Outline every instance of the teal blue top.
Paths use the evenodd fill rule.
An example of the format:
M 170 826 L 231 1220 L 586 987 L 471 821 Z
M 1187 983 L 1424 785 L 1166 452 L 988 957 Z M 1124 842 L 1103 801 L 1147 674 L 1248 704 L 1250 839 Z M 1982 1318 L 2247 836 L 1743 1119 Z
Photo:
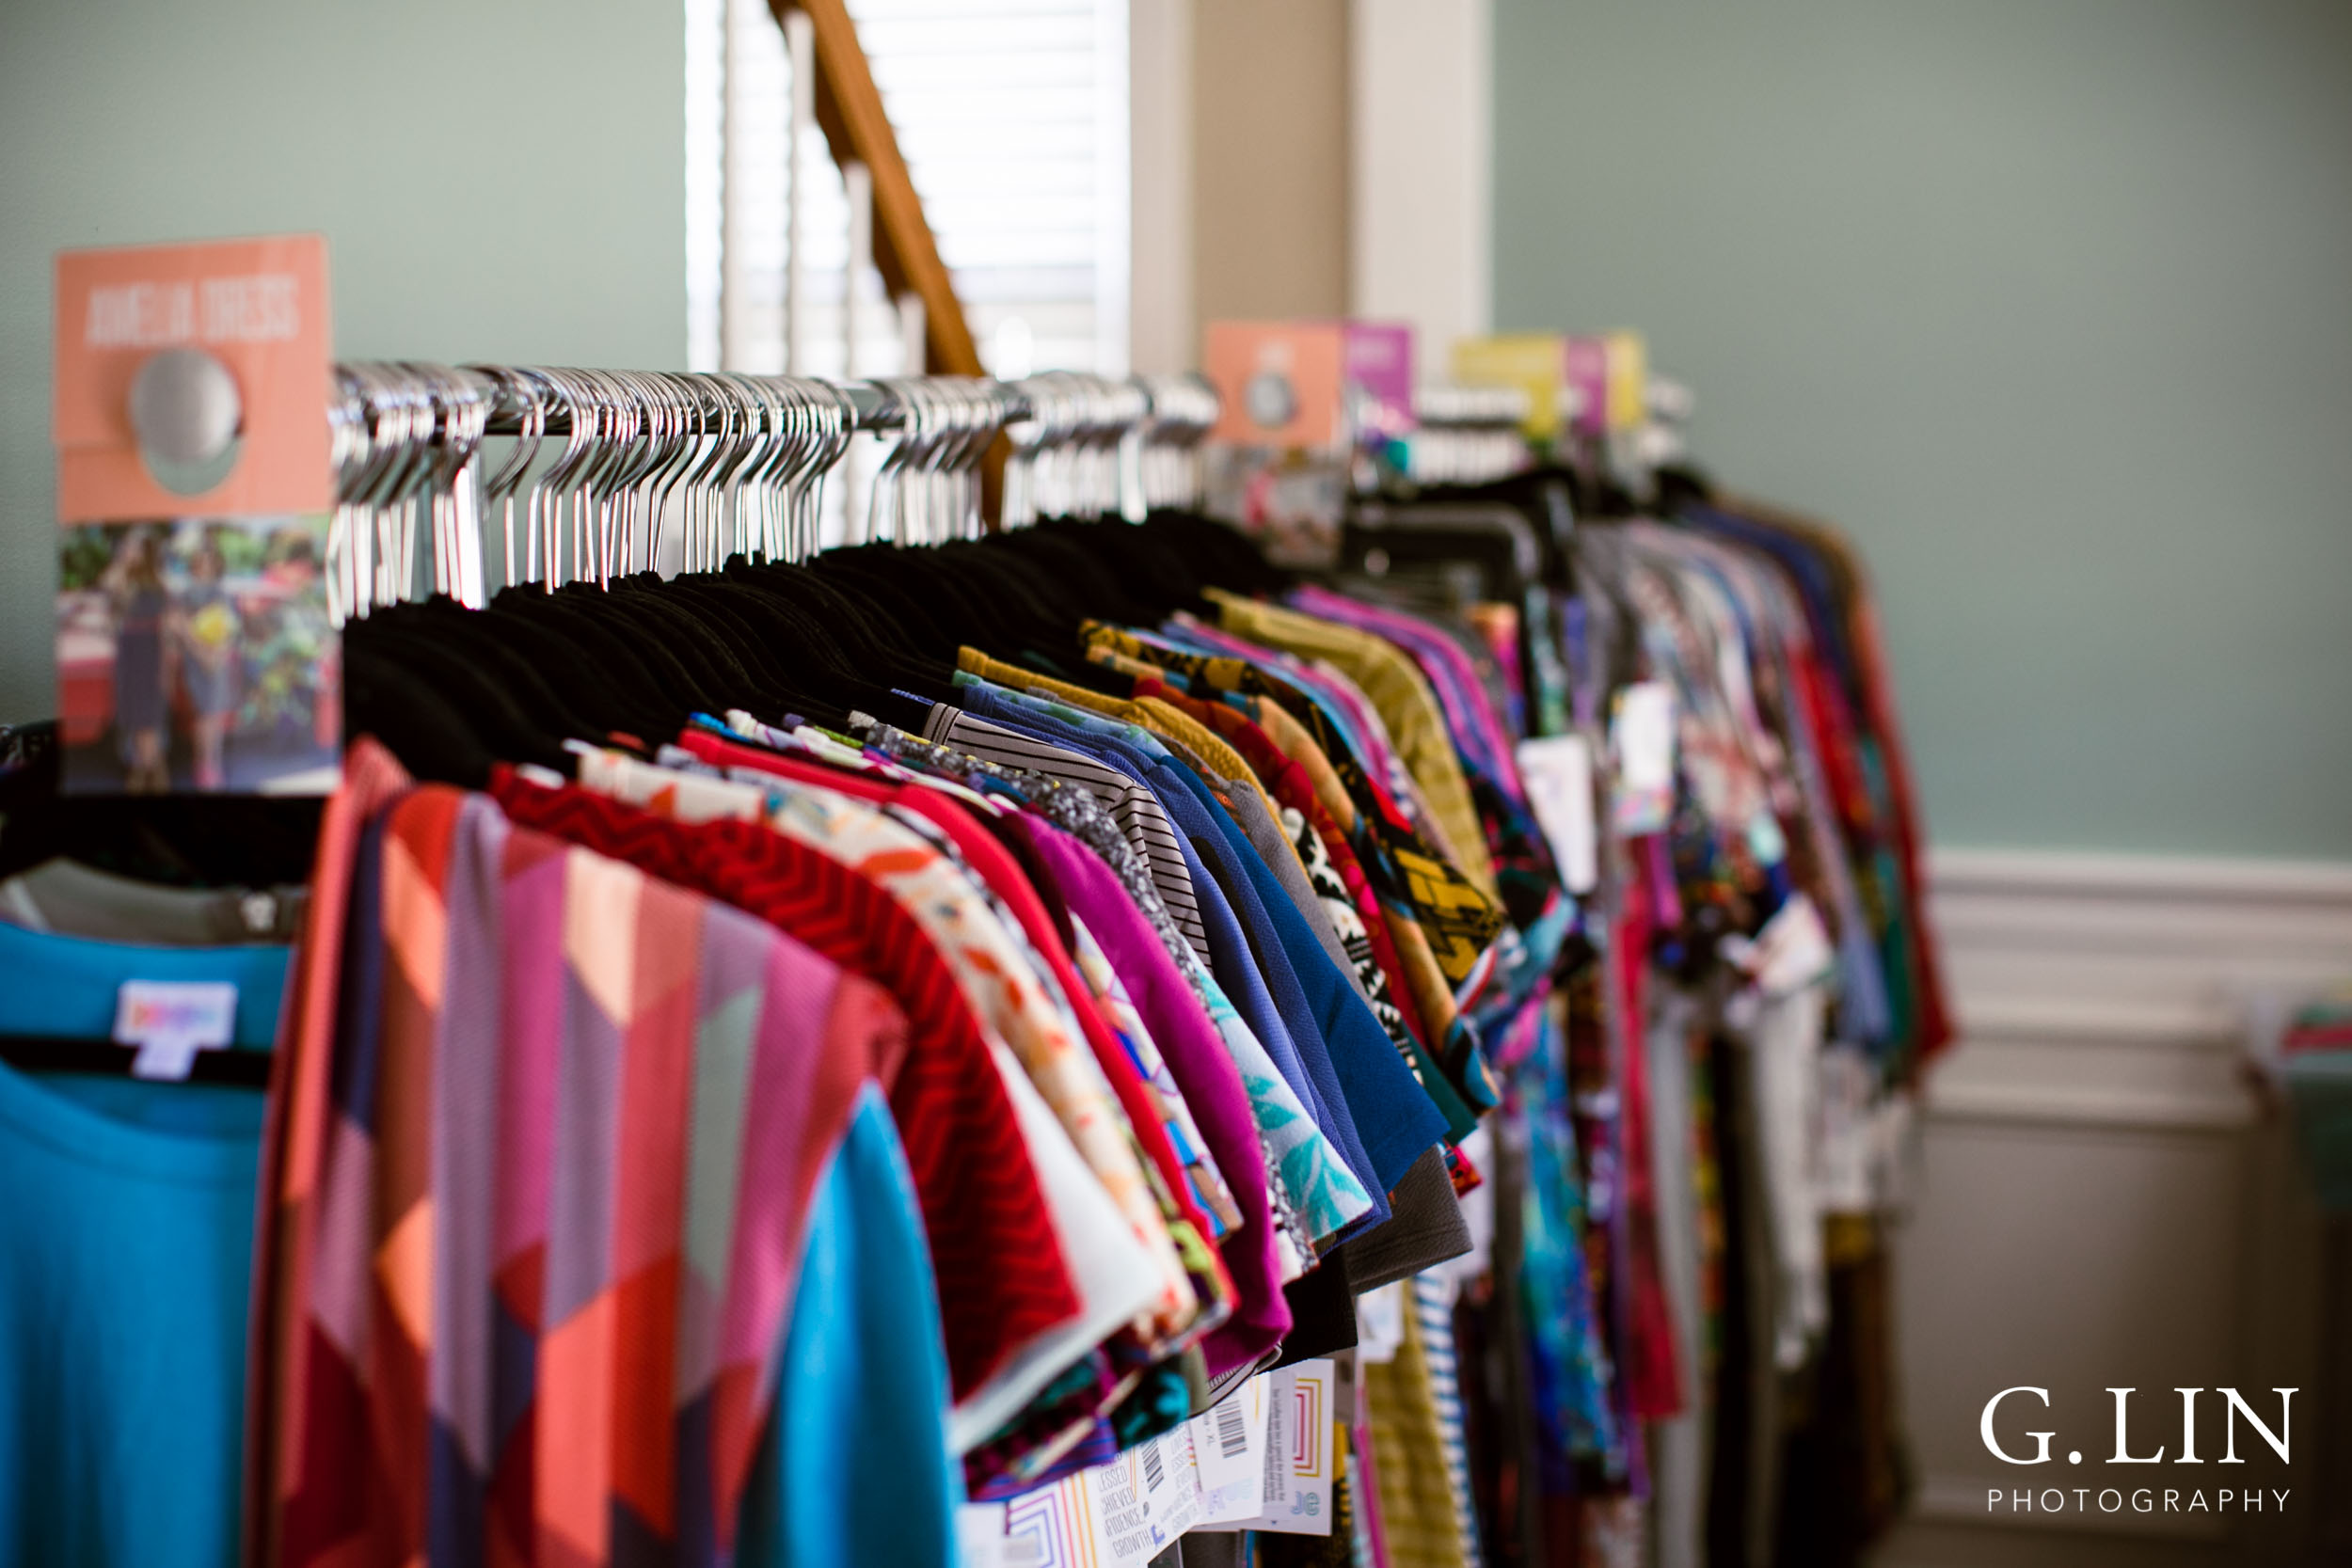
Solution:
M 0 1561 L 70 1568 L 224 1568 L 236 1561 L 246 1323 L 263 1097 L 254 1089 L 70 1075 L 32 1076 L 0 1065 Z M 0 927 L 0 1034 L 109 1037 L 118 987 L 127 979 L 233 981 L 239 988 L 237 1045 L 267 1046 L 274 1032 L 287 959 L 285 947 L 173 949 L 89 941 Z
M 887 1103 L 877 1085 L 866 1085 L 846 1138 L 815 1196 L 788 1331 L 781 1356 L 773 1416 L 745 1495 L 737 1561 L 744 1568 L 829 1568 L 845 1564 L 947 1565 L 957 1561 L 955 1515 L 964 1497 L 961 1470 L 947 1445 L 949 1386 L 937 1298 L 917 1199 Z

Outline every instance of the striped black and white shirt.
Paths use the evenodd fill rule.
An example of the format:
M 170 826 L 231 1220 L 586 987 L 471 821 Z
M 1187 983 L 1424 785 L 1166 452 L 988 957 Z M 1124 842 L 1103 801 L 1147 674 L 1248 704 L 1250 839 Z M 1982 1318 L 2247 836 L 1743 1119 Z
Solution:
M 1013 731 L 945 703 L 931 706 L 922 736 L 935 744 L 953 746 L 985 761 L 1029 769 L 1086 789 L 1103 804 L 1142 856 L 1175 927 L 1199 953 L 1208 952 L 1207 937 L 1176 832 L 1156 796 L 1143 784 L 1083 753 Z

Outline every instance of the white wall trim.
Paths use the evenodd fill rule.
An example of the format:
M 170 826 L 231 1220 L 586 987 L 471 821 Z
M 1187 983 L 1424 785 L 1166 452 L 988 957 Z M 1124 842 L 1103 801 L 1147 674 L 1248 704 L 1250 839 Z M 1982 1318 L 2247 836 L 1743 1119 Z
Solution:
M 1195 318 L 1194 238 L 1194 0 L 1131 0 L 1128 6 L 1130 225 L 1128 343 L 1130 367 L 1136 372 L 1171 374 L 1193 369 L 1199 362 L 1199 329 Z
M 1419 380 L 1446 380 L 1453 341 L 1489 330 L 1492 313 L 1491 8 L 1487 0 L 1350 0 L 1350 309 L 1359 319 L 1406 320 L 1416 326 Z
M 2218 1132 L 2248 1126 L 2257 1107 L 2238 1070 L 2243 1044 L 2280 1002 L 2352 972 L 2352 864 L 1994 850 L 1941 850 L 1930 858 L 1932 917 L 1947 958 L 1960 1042 L 1931 1074 L 1926 1104 L 1931 1117 Z

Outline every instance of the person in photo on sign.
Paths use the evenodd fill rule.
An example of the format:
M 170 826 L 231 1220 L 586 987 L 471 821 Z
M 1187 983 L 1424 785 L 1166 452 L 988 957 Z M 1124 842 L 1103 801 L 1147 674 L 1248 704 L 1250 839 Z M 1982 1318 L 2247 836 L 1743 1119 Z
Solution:
M 167 739 L 169 643 L 165 633 L 172 606 L 161 575 L 161 548 L 152 530 L 141 526 L 125 531 L 103 578 L 114 620 L 113 680 L 115 726 L 124 768 L 126 793 L 165 793 L 169 787 Z
M 217 791 L 226 785 L 224 756 L 227 736 L 239 699 L 241 617 L 235 603 L 222 583 L 226 567 L 216 530 L 209 530 L 188 562 L 189 586 L 180 594 L 174 616 L 178 645 L 183 656 L 183 677 L 190 702 L 195 750 L 195 784 L 199 790 Z

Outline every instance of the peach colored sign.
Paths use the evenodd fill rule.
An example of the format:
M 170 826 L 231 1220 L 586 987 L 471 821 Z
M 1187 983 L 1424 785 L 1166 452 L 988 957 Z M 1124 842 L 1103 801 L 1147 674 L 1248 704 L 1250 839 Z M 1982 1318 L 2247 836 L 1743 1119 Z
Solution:
M 1330 447 L 1340 436 L 1343 383 L 1344 328 L 1341 323 L 1262 323 L 1216 322 L 1208 327 L 1205 359 L 1206 372 L 1221 396 L 1223 409 L 1214 434 L 1217 439 L 1249 446 L 1292 449 Z
M 322 235 L 298 236 L 65 252 L 56 258 L 55 395 L 53 431 L 59 456 L 59 516 L 64 521 L 325 513 L 334 504 L 326 408 L 331 356 L 326 248 Z M 212 490 L 198 496 L 177 495 L 157 483 L 141 459 L 127 407 L 133 379 L 151 356 L 171 348 L 198 348 L 216 356 L 235 379 L 242 407 L 241 448 L 231 470 Z

